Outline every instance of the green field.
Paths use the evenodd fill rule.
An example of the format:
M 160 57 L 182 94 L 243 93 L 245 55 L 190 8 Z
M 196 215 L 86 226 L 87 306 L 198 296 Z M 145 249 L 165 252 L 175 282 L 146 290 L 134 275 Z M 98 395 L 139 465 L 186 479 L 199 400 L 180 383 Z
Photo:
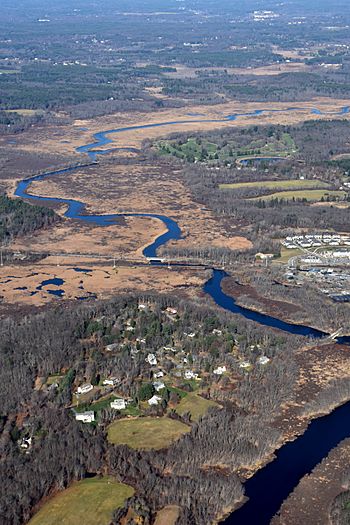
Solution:
M 343 198 L 347 195 L 346 192 L 338 190 L 296 190 L 294 191 L 286 191 L 275 193 L 268 195 L 260 197 L 256 197 L 248 200 L 270 201 L 274 199 L 293 200 L 293 198 L 296 200 L 319 201 L 323 199 L 326 201 L 330 198 L 332 199 L 337 198 L 335 199 Z
M 281 247 L 281 256 L 275 259 L 274 262 L 277 263 L 287 263 L 291 257 L 299 256 L 305 253 L 305 252 L 298 248 L 290 249 L 284 248 L 286 247 Z
M 143 417 L 145 418 L 125 419 L 119 420 L 111 424 L 108 429 L 108 439 L 110 443 L 119 445 L 126 444 L 132 448 L 143 450 L 159 449 L 167 447 L 173 442 L 180 438 L 183 434 L 190 431 L 190 427 L 179 421 L 164 417 L 159 418 L 155 417 Z
M 269 137 L 269 142 L 264 139 L 255 140 L 244 147 L 240 147 L 235 141 L 225 141 L 225 145 L 217 144 L 200 137 L 189 138 L 185 141 L 177 140 L 164 140 L 156 143 L 156 147 L 161 155 L 170 155 L 192 162 L 198 161 L 202 162 L 221 161 L 233 162 L 238 159 L 251 158 L 264 156 L 269 157 L 285 157 L 296 152 L 296 146 L 291 136 L 287 133 L 283 133 L 279 138 L 275 137 Z
M 218 188 L 223 190 L 230 189 L 254 188 L 275 189 L 297 189 L 328 188 L 329 184 L 321 181 L 315 180 L 301 180 L 279 180 L 263 181 L 245 182 L 226 184 L 220 184 Z
M 206 413 L 211 406 L 220 406 L 213 401 L 207 400 L 198 395 L 193 393 L 189 393 L 186 397 L 182 398 L 180 402 L 175 409 L 178 414 L 182 416 L 184 414 L 188 412 L 191 414 L 191 419 L 197 421 Z
M 23 109 L 20 108 L 18 109 L 5 110 L 6 113 L 17 113 L 18 115 L 25 116 L 32 116 L 38 114 L 43 114 L 43 110 Z
M 132 496 L 134 492 L 133 488 L 125 484 L 115 482 L 112 478 L 90 478 L 74 483 L 67 489 L 59 493 L 47 502 L 30 521 L 28 525 L 109 525 L 114 510 L 123 505 L 125 500 Z

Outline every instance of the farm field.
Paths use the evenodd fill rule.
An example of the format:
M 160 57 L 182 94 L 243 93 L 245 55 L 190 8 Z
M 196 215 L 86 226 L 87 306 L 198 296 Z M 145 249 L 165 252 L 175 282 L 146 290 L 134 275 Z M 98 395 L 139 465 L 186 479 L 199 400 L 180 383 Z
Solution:
M 303 189 L 324 188 L 328 188 L 329 184 L 325 182 L 317 180 L 298 180 L 282 180 L 260 181 L 248 182 L 232 183 L 228 183 L 220 184 L 219 188 L 224 190 L 229 189 L 256 188 L 273 189 Z
M 197 421 L 203 416 L 205 415 L 209 408 L 214 406 L 218 407 L 219 405 L 213 401 L 209 401 L 194 393 L 191 393 L 186 396 L 182 398 L 175 411 L 181 416 L 188 412 L 191 414 L 191 419 Z
M 124 501 L 133 495 L 134 490 L 128 485 L 116 482 L 111 478 L 90 478 L 74 483 L 64 491 L 59 493 L 47 502 L 30 521 L 28 525 L 75 525 L 79 524 L 90 525 L 109 525 L 112 516 L 113 510 L 123 505 Z
M 110 443 L 118 445 L 122 444 L 126 444 L 130 447 L 136 449 L 148 450 L 165 448 L 178 439 L 184 434 L 190 431 L 190 427 L 179 421 L 164 417 L 160 418 L 154 417 L 143 417 L 145 418 L 125 419 L 119 420 L 109 426 L 108 431 L 108 439 Z
M 295 200 L 300 200 L 304 199 L 308 201 L 321 201 L 323 198 L 326 202 L 330 198 L 343 198 L 346 196 L 346 192 L 339 190 L 297 190 L 295 191 L 283 191 L 260 197 L 255 197 L 249 200 L 269 201 L 274 199 Z

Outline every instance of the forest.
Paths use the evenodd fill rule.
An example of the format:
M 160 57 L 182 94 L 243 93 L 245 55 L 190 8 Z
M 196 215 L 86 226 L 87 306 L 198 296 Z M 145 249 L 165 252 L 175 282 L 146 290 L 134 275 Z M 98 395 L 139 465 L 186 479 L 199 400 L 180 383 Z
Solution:
M 8 244 L 14 237 L 30 233 L 37 229 L 50 226 L 60 220 L 60 217 L 52 210 L 43 206 L 31 205 L 19 199 L 11 199 L 6 195 L 0 195 L 0 238 L 3 244 Z
M 0 345 L 2 390 L 0 395 L 1 417 L 0 447 L 2 456 L 0 517 L 5 524 L 19 524 L 28 519 L 36 503 L 55 489 L 63 489 L 74 479 L 82 479 L 88 472 L 99 473 L 105 470 L 135 487 L 138 494 L 126 505 L 141 510 L 148 524 L 157 509 L 169 503 L 179 504 L 184 509 L 178 524 L 201 523 L 241 498 L 243 489 L 237 474 L 238 469 L 253 464 L 276 447 L 280 433 L 271 423 L 282 402 L 292 398 L 298 369 L 292 355 L 297 341 L 241 320 L 206 306 L 180 301 L 172 297 L 142 296 L 138 297 L 119 297 L 109 301 L 80 306 L 54 308 L 19 320 L 9 319 L 1 321 L 2 339 Z M 113 446 L 106 442 L 105 429 L 111 418 L 121 417 L 107 409 L 100 412 L 98 425 L 90 428 L 75 421 L 69 408 L 73 387 L 80 381 L 113 375 L 119 378 L 123 394 L 135 397 L 140 379 L 149 382 L 149 374 L 144 359 L 144 349 L 132 354 L 137 336 L 147 340 L 147 351 L 156 352 L 170 378 L 173 364 L 157 350 L 175 342 L 191 359 L 196 370 L 203 372 L 203 389 L 223 407 L 214 409 L 197 422 L 191 422 L 191 432 L 169 448 L 160 452 L 135 451 L 123 445 Z M 271 367 L 253 367 L 248 375 L 239 365 L 238 355 L 253 362 L 262 350 L 271 358 Z M 63 371 L 65 375 L 58 388 L 35 388 L 39 377 L 46 377 Z M 233 371 L 234 383 L 228 377 L 216 378 L 211 372 L 218 363 L 225 363 Z M 25 435 L 33 437 L 33 445 L 28 454 L 23 454 L 18 445 Z M 178 310 L 177 319 L 172 321 L 163 312 L 170 305 Z M 112 341 L 120 348 L 115 354 L 106 355 L 104 347 Z M 193 341 L 182 335 L 194 326 L 198 333 Z M 135 332 L 124 332 L 126 319 L 132 319 Z M 224 460 L 227 464 L 224 475 L 214 467 Z M 140 301 L 150 305 L 147 312 L 138 309 Z M 173 472 L 169 478 L 159 475 L 166 468 Z M 115 521 L 116 525 L 126 508 L 116 512 Z M 212 336 L 214 327 L 221 330 L 223 336 Z M 161 415 L 164 406 L 149 410 Z M 201 469 L 203 464 L 213 465 L 207 470 Z M 167 417 L 176 417 L 171 411 Z M 229 433 L 233 439 L 224 438 Z

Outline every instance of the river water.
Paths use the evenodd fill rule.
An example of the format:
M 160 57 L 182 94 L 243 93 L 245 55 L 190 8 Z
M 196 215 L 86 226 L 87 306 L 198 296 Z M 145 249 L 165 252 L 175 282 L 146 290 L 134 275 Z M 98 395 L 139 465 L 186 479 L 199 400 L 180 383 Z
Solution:
M 331 414 L 312 421 L 305 433 L 294 441 L 283 446 L 276 454 L 276 459 L 260 470 L 245 484 L 246 495 L 250 498 L 247 503 L 225 520 L 225 525 L 268 525 L 284 500 L 303 476 L 309 472 L 343 439 L 350 436 L 350 402 L 334 410 Z M 31 195 L 28 191 L 32 182 L 82 169 L 81 165 L 34 176 L 19 182 L 15 192 L 15 196 L 45 203 L 55 203 L 67 206 L 65 217 L 103 226 L 109 226 L 119 218 L 127 216 L 148 217 L 161 220 L 168 230 L 143 250 L 144 257 L 157 258 L 157 249 L 170 240 L 177 240 L 181 238 L 181 231 L 177 223 L 172 218 L 158 214 L 142 213 L 85 215 L 85 204 L 79 200 L 37 196 Z M 212 277 L 204 286 L 204 290 L 222 308 L 263 325 L 301 336 L 320 338 L 326 336 L 324 332 L 302 325 L 296 325 L 238 306 L 233 298 L 226 295 L 221 288 L 221 282 L 227 274 L 223 271 L 214 269 Z M 95 142 L 77 148 L 78 152 L 88 154 L 93 161 L 97 156 L 106 154 L 117 149 L 137 151 L 133 148 L 117 148 L 101 150 L 102 147 L 112 142 L 107 136 L 131 130 L 167 126 L 197 122 L 232 122 L 241 117 L 255 117 L 267 112 L 304 111 L 305 108 L 292 107 L 282 110 L 257 110 L 250 113 L 228 115 L 220 120 L 203 120 L 177 121 L 119 128 L 96 133 L 93 137 Z M 350 112 L 350 106 L 344 106 L 337 112 L 327 114 L 334 116 L 344 115 Z M 350 336 L 338 339 L 341 343 L 350 344 Z M 316 108 L 310 110 L 310 113 L 320 115 L 325 114 Z

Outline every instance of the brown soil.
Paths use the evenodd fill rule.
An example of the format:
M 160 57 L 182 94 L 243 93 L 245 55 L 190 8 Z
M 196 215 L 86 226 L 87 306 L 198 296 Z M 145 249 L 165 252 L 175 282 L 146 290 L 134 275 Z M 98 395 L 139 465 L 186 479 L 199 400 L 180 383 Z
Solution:
M 330 452 L 330 454 L 313 470 L 311 474 L 305 476 L 283 504 L 278 515 L 271 522 L 272 525 L 326 525 L 330 523 L 329 518 L 329 511 L 332 503 L 336 496 L 344 490 L 341 479 L 344 472 L 348 470 L 350 453 L 350 439 L 347 439 Z

